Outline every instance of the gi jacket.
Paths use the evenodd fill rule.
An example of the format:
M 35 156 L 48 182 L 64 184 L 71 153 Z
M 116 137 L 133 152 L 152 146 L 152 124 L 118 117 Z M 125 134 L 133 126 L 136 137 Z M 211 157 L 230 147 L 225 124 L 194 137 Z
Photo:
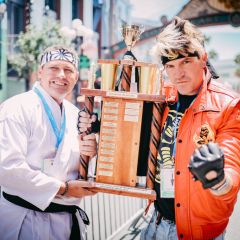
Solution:
M 68 101 L 64 100 L 62 107 L 66 114 L 66 129 L 63 139 L 56 152 L 56 137 L 41 101 L 37 94 L 31 90 L 31 91 L 15 96 L 9 99 L 1 105 L 0 112 L 0 129 L 1 133 L 0 142 L 0 183 L 2 190 L 9 194 L 18 196 L 38 207 L 43 210 L 52 202 L 67 205 L 79 205 L 81 199 L 64 196 L 56 196 L 62 182 L 69 180 L 78 179 L 79 159 L 80 153 L 78 139 L 78 133 L 76 128 L 78 113 L 78 109 Z M 51 98 L 37 82 L 35 85 L 41 92 L 49 106 L 55 119 L 59 129 L 63 118 L 59 105 Z M 53 160 L 51 169 L 47 172 L 43 169 L 46 165 L 48 159 Z
M 240 98 L 236 97 L 233 93 L 225 88 L 220 84 L 210 79 L 209 75 L 203 82 L 202 88 L 194 102 L 186 111 L 180 122 L 176 143 L 175 174 L 175 211 L 177 231 L 179 239 L 211 239 L 221 234 L 226 227 L 233 210 L 240 184 Z M 233 189 L 228 193 L 221 196 L 216 196 L 208 189 L 203 189 L 202 185 L 200 181 L 193 181 L 192 176 L 188 168 L 189 161 L 195 149 L 203 144 L 207 143 L 210 139 L 219 144 L 225 155 L 225 173 L 230 174 L 233 180 Z M 169 109 L 167 106 L 164 112 L 162 126 L 166 120 Z

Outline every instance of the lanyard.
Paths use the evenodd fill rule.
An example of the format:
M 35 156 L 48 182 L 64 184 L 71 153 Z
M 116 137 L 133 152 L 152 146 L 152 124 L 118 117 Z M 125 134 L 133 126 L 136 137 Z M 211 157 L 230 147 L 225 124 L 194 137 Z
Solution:
M 179 126 L 180 122 L 179 123 L 176 127 L 175 125 L 174 132 L 174 145 L 173 150 L 172 157 L 175 158 L 176 152 L 176 144 L 177 130 Z M 197 95 L 188 108 L 190 108 L 193 104 L 197 97 L 201 89 L 203 84 L 201 84 L 200 88 L 198 90 Z M 178 112 L 180 107 L 180 103 L 178 100 L 176 110 L 176 115 L 175 119 L 177 119 Z
M 46 113 L 50 122 L 55 135 L 57 140 L 56 144 L 55 146 L 57 150 L 64 136 L 65 131 L 66 127 L 66 121 L 65 110 L 64 113 L 64 118 L 62 123 L 61 126 L 60 131 L 58 128 L 55 120 L 53 116 L 52 112 L 50 108 L 40 91 L 36 88 L 33 88 L 34 91 L 39 97 L 42 102 L 43 105 Z
M 176 152 L 176 144 L 177 130 L 179 126 L 179 122 L 178 125 L 176 123 L 176 127 L 175 125 L 173 134 L 174 138 L 174 143 L 172 157 L 175 158 Z M 180 103 L 178 100 L 177 104 L 176 111 L 175 121 L 177 121 L 179 108 L 180 108 Z

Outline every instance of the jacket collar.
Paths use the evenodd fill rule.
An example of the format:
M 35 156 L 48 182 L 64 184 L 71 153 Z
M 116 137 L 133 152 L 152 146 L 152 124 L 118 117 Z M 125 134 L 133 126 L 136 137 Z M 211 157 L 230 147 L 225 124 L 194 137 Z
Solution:
M 210 84 L 212 80 L 212 76 L 208 69 L 207 69 L 203 79 L 202 87 L 197 97 L 192 106 L 194 114 L 195 113 L 203 111 L 220 111 L 218 107 L 214 104 L 214 105 L 212 104 L 211 99 L 209 99 L 208 91 L 209 85 Z

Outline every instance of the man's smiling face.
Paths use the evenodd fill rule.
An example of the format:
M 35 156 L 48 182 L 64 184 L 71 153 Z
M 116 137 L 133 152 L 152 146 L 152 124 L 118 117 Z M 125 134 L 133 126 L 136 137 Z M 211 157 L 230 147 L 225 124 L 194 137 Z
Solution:
M 73 88 L 77 81 L 78 77 L 78 73 L 74 65 L 67 61 L 58 60 L 54 60 L 47 63 L 41 67 L 40 68 L 38 72 L 38 76 L 41 85 L 48 94 L 56 101 L 60 104 L 65 96 L 72 91 Z

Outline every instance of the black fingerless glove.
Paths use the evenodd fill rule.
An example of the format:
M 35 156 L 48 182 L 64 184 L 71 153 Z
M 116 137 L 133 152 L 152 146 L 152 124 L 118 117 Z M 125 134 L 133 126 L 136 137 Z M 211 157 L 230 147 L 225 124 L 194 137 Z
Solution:
M 219 147 L 218 145 L 212 142 L 211 142 L 206 145 L 201 146 L 198 150 L 197 148 L 191 158 L 190 163 L 188 167 L 194 177 L 194 180 L 199 180 L 202 182 L 203 188 L 210 188 L 214 186 L 220 182 L 224 179 L 224 156 L 223 152 Z M 209 171 L 214 171 L 217 173 L 217 177 L 211 180 L 209 180 L 205 177 L 208 172 L 211 172 Z
M 92 132 L 94 133 L 98 133 L 100 130 L 100 121 L 98 119 L 98 114 L 96 113 L 91 114 L 96 116 L 96 121 L 94 122 L 92 122 Z
M 90 116 L 95 115 L 96 117 L 96 121 L 94 122 L 92 122 L 91 127 L 91 133 L 98 133 L 100 130 L 100 121 L 98 119 L 98 114 L 96 113 L 94 113 Z M 81 118 L 80 114 L 82 111 L 86 112 L 86 110 L 85 109 L 81 109 L 78 114 L 78 118 L 77 127 L 79 134 L 81 133 L 80 130 L 80 122 L 81 124 L 80 120 L 80 116 Z

